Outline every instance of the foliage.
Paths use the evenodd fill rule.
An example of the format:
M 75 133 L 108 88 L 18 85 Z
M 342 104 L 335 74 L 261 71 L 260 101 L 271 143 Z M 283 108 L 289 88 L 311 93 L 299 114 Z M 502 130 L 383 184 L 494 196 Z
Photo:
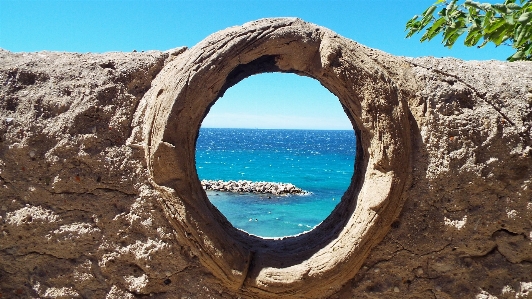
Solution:
M 483 39 L 478 47 L 481 48 L 491 41 L 497 46 L 502 44 L 510 45 L 517 51 L 506 59 L 510 61 L 523 60 L 532 60 L 532 0 L 520 0 L 518 5 L 516 0 L 507 0 L 502 4 L 481 3 L 467 0 L 462 4 L 458 5 L 456 0 L 449 1 L 445 0 L 438 0 L 421 14 L 413 17 L 406 23 L 407 38 L 427 28 L 420 41 L 429 41 L 441 33 L 443 34 L 443 44 L 450 49 L 462 34 L 467 33 L 464 43 L 467 46 L 475 46 Z

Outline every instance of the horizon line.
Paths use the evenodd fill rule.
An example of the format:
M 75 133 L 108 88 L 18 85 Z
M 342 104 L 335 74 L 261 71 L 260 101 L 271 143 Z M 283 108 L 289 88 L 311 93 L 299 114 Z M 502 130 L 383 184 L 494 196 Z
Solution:
M 308 130 L 329 131 L 354 131 L 354 129 L 352 128 L 348 129 L 342 128 L 344 129 L 324 128 L 260 128 L 254 127 L 256 128 L 242 127 L 209 127 L 205 127 L 201 126 L 200 129 L 235 129 L 256 130 Z

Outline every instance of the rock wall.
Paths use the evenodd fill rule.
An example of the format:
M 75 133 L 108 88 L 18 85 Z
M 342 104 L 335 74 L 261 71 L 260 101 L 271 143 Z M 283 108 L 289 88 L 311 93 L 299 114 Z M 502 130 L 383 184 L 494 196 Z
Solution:
M 264 298 L 275 297 L 312 298 L 532 298 L 532 64 L 528 62 L 464 61 L 449 59 L 395 57 L 338 36 L 324 28 L 293 19 L 265 19 L 216 33 L 192 49 L 180 48 L 165 52 L 86 54 L 40 52 L 36 53 L 0 53 L 0 298 L 225 298 Z M 198 126 L 194 121 L 203 117 L 213 102 L 188 105 L 197 95 L 194 78 L 208 78 L 209 68 L 204 67 L 208 61 L 218 64 L 222 71 L 201 84 L 214 100 L 228 88 L 250 74 L 272 71 L 293 72 L 315 78 L 339 97 L 358 131 L 361 152 L 356 177 L 337 210 L 316 233 L 300 238 L 268 242 L 239 235 L 210 207 L 195 174 L 193 157 L 174 154 L 193 145 Z M 305 255 L 292 264 L 264 267 L 264 258 L 287 252 Z M 173 113 L 191 112 L 168 124 L 145 123 L 153 111 Z M 178 160 L 172 166 L 179 177 L 170 177 L 153 159 L 168 156 Z M 346 226 L 374 232 L 374 237 L 343 238 Z M 365 213 L 378 220 L 360 228 L 351 223 Z M 304 251 L 291 250 L 313 237 L 320 248 Z M 221 240 L 210 237 L 213 231 L 235 243 L 235 252 Z M 172 77 L 167 74 L 192 68 L 194 73 L 186 77 Z M 271 273 L 297 273 L 292 277 L 271 277 Z M 327 264 L 336 251 L 343 259 Z M 388 139 L 401 139 L 403 149 Z M 320 281 L 338 281 L 321 288 Z M 253 244 L 269 247 L 271 251 L 262 251 Z M 163 109 L 166 97 L 174 105 Z M 243 261 L 237 259 L 240 253 L 249 253 Z M 382 202 L 370 202 L 383 193 Z M 201 218 L 204 212 L 215 216 Z

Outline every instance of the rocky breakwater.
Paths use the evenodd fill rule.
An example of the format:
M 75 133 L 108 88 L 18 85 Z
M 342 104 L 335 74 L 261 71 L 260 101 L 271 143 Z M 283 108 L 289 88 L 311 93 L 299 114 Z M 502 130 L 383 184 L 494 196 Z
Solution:
M 290 183 L 260 182 L 254 182 L 247 180 L 231 181 L 215 180 L 202 180 L 201 184 L 204 190 L 231 192 L 239 193 L 240 192 L 255 193 L 279 195 L 285 195 L 298 194 L 302 195 L 311 193 L 297 187 Z

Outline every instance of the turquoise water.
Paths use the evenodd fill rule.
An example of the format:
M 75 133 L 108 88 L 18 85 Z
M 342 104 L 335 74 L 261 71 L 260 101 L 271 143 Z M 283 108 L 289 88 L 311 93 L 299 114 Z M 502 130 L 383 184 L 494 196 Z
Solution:
M 217 180 L 246 180 L 290 183 L 312 193 L 308 195 L 277 196 L 261 194 L 243 194 L 207 191 L 210 200 L 226 217 L 234 226 L 251 234 L 266 237 L 277 237 L 293 235 L 308 231 L 323 221 L 332 211 L 349 185 L 354 171 L 355 143 L 354 131 L 297 130 L 229 129 L 201 128 L 196 147 L 196 166 L 200 179 Z

